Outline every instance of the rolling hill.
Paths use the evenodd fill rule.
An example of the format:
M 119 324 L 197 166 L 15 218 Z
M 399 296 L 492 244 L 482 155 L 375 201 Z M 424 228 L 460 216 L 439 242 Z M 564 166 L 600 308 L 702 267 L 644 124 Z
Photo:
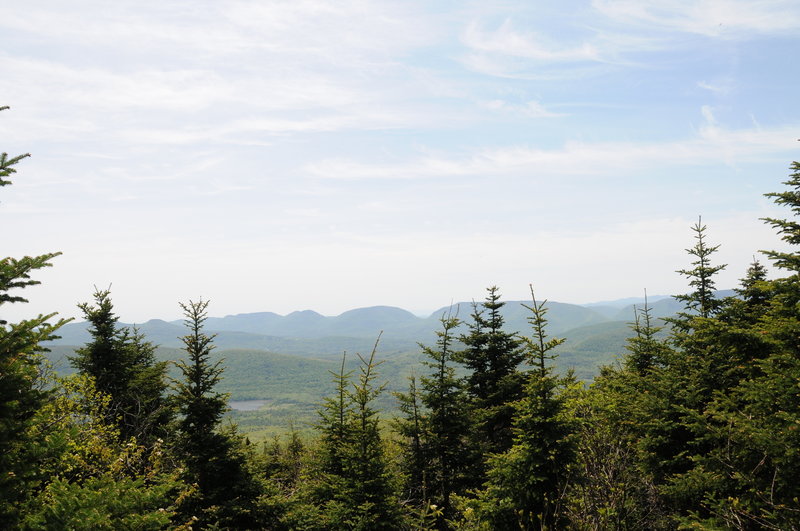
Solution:
M 251 313 L 208 318 L 205 331 L 216 334 L 213 359 L 224 359 L 225 371 L 219 388 L 235 401 L 260 400 L 255 411 L 232 411 L 232 418 L 246 431 L 264 434 L 284 430 L 291 422 L 296 426 L 314 423 L 316 406 L 332 388 L 330 372 L 338 369 L 343 351 L 348 353 L 348 370 L 357 370 L 357 353 L 368 353 L 383 330 L 377 357 L 382 362 L 379 371 L 387 387 L 379 406 L 391 412 L 397 407 L 390 392 L 405 390 L 410 372 L 423 373 L 419 343 L 434 344 L 441 316 L 450 312 L 467 321 L 473 310 L 472 303 L 462 302 L 450 307 L 443 307 L 426 317 L 419 317 L 401 308 L 382 306 L 354 309 L 330 318 L 309 310 L 282 315 L 270 312 Z M 557 370 L 573 369 L 580 381 L 591 382 L 601 365 L 613 363 L 625 352 L 626 339 L 631 335 L 630 323 L 634 316 L 633 299 L 585 306 L 555 302 L 547 302 L 548 333 L 567 339 L 558 349 Z M 147 339 L 158 346 L 157 355 L 160 360 L 175 361 L 183 355 L 180 337 L 186 333 L 182 322 L 153 319 L 137 326 Z M 60 330 L 61 339 L 52 342 L 48 356 L 57 372 L 64 374 L 72 372 L 68 359 L 76 345 L 83 345 L 91 338 L 84 323 L 69 323 Z M 525 301 L 507 301 L 503 312 L 507 330 L 526 334 L 530 328 Z M 668 296 L 651 303 L 653 317 L 669 317 L 682 309 L 682 304 Z

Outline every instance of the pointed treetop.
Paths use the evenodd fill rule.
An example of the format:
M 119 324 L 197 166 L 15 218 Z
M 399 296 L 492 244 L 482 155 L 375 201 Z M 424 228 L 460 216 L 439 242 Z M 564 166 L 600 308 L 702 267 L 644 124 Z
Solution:
M 790 167 L 792 171 L 788 180 L 782 183 L 790 188 L 784 192 L 768 193 L 764 195 L 773 199 L 776 204 L 788 206 L 795 216 L 800 216 L 800 162 L 794 161 Z M 792 245 L 800 245 L 800 223 L 790 220 L 766 217 L 761 219 L 776 229 L 782 240 Z M 796 252 L 760 251 L 774 262 L 777 267 L 795 272 L 800 272 L 800 253 Z

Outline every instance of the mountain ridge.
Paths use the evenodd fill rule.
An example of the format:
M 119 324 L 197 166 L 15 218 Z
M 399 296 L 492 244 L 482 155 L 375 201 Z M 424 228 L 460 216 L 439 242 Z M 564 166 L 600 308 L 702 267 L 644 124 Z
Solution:
M 283 315 L 272 312 L 254 312 L 207 318 L 205 331 L 216 335 L 215 343 L 219 349 L 254 349 L 310 357 L 330 358 L 340 356 L 343 351 L 364 352 L 369 350 L 381 333 L 381 348 L 386 352 L 403 352 L 416 349 L 419 343 L 432 344 L 440 327 L 440 316 L 450 314 L 456 315 L 463 321 L 469 321 L 476 302 L 460 302 L 437 310 L 427 317 L 419 317 L 404 309 L 392 306 L 375 306 L 352 309 L 335 316 L 324 316 L 312 310 L 302 310 Z M 634 305 L 620 308 L 613 306 L 588 306 L 552 301 L 547 303 L 548 333 L 558 337 L 578 328 L 607 325 L 618 330 L 634 320 Z M 120 322 L 120 326 L 136 327 L 153 343 L 164 347 L 179 348 L 183 346 L 179 338 L 187 333 L 181 320 L 168 321 L 152 319 L 136 326 Z M 530 327 L 528 301 L 506 301 L 502 311 L 507 331 L 525 334 Z M 90 340 L 86 322 L 72 322 L 59 329 L 60 339 L 50 343 L 56 345 L 82 345 Z M 650 303 L 652 318 L 668 317 L 683 309 L 683 304 L 671 297 Z M 734 292 L 727 290 L 717 293 L 724 296 Z M 626 302 L 632 299 L 619 299 Z

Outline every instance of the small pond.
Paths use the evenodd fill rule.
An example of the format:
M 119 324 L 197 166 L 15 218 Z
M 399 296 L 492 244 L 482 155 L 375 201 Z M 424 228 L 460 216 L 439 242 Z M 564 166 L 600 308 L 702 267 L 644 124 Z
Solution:
M 228 404 L 231 409 L 238 411 L 255 411 L 267 404 L 268 400 L 243 400 L 239 401 L 229 401 Z

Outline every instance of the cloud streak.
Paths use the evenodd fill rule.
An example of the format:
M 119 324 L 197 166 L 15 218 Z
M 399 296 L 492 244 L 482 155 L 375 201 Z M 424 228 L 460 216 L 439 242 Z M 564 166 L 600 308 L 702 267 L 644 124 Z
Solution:
M 784 34 L 800 30 L 800 6 L 792 0 L 767 0 L 755 2 L 750 0 L 593 0 L 592 5 L 602 15 L 612 20 L 627 24 L 632 28 L 690 33 L 711 37 L 718 37 L 735 39 L 750 38 L 757 35 L 772 34 Z
M 767 130 L 757 129 L 728 130 L 711 123 L 700 128 L 696 136 L 686 140 L 658 143 L 609 142 L 602 143 L 567 142 L 559 149 L 548 150 L 522 146 L 485 149 L 465 158 L 425 157 L 412 162 L 394 165 L 366 164 L 346 159 L 333 159 L 307 165 L 304 170 L 318 178 L 346 180 L 377 179 L 427 179 L 498 175 L 536 175 L 547 176 L 562 175 L 590 177 L 632 172 L 655 166 L 708 165 L 724 161 L 731 166 L 768 157 L 785 156 L 796 149 L 796 125 Z M 709 118 L 711 111 L 704 107 L 704 115 Z

